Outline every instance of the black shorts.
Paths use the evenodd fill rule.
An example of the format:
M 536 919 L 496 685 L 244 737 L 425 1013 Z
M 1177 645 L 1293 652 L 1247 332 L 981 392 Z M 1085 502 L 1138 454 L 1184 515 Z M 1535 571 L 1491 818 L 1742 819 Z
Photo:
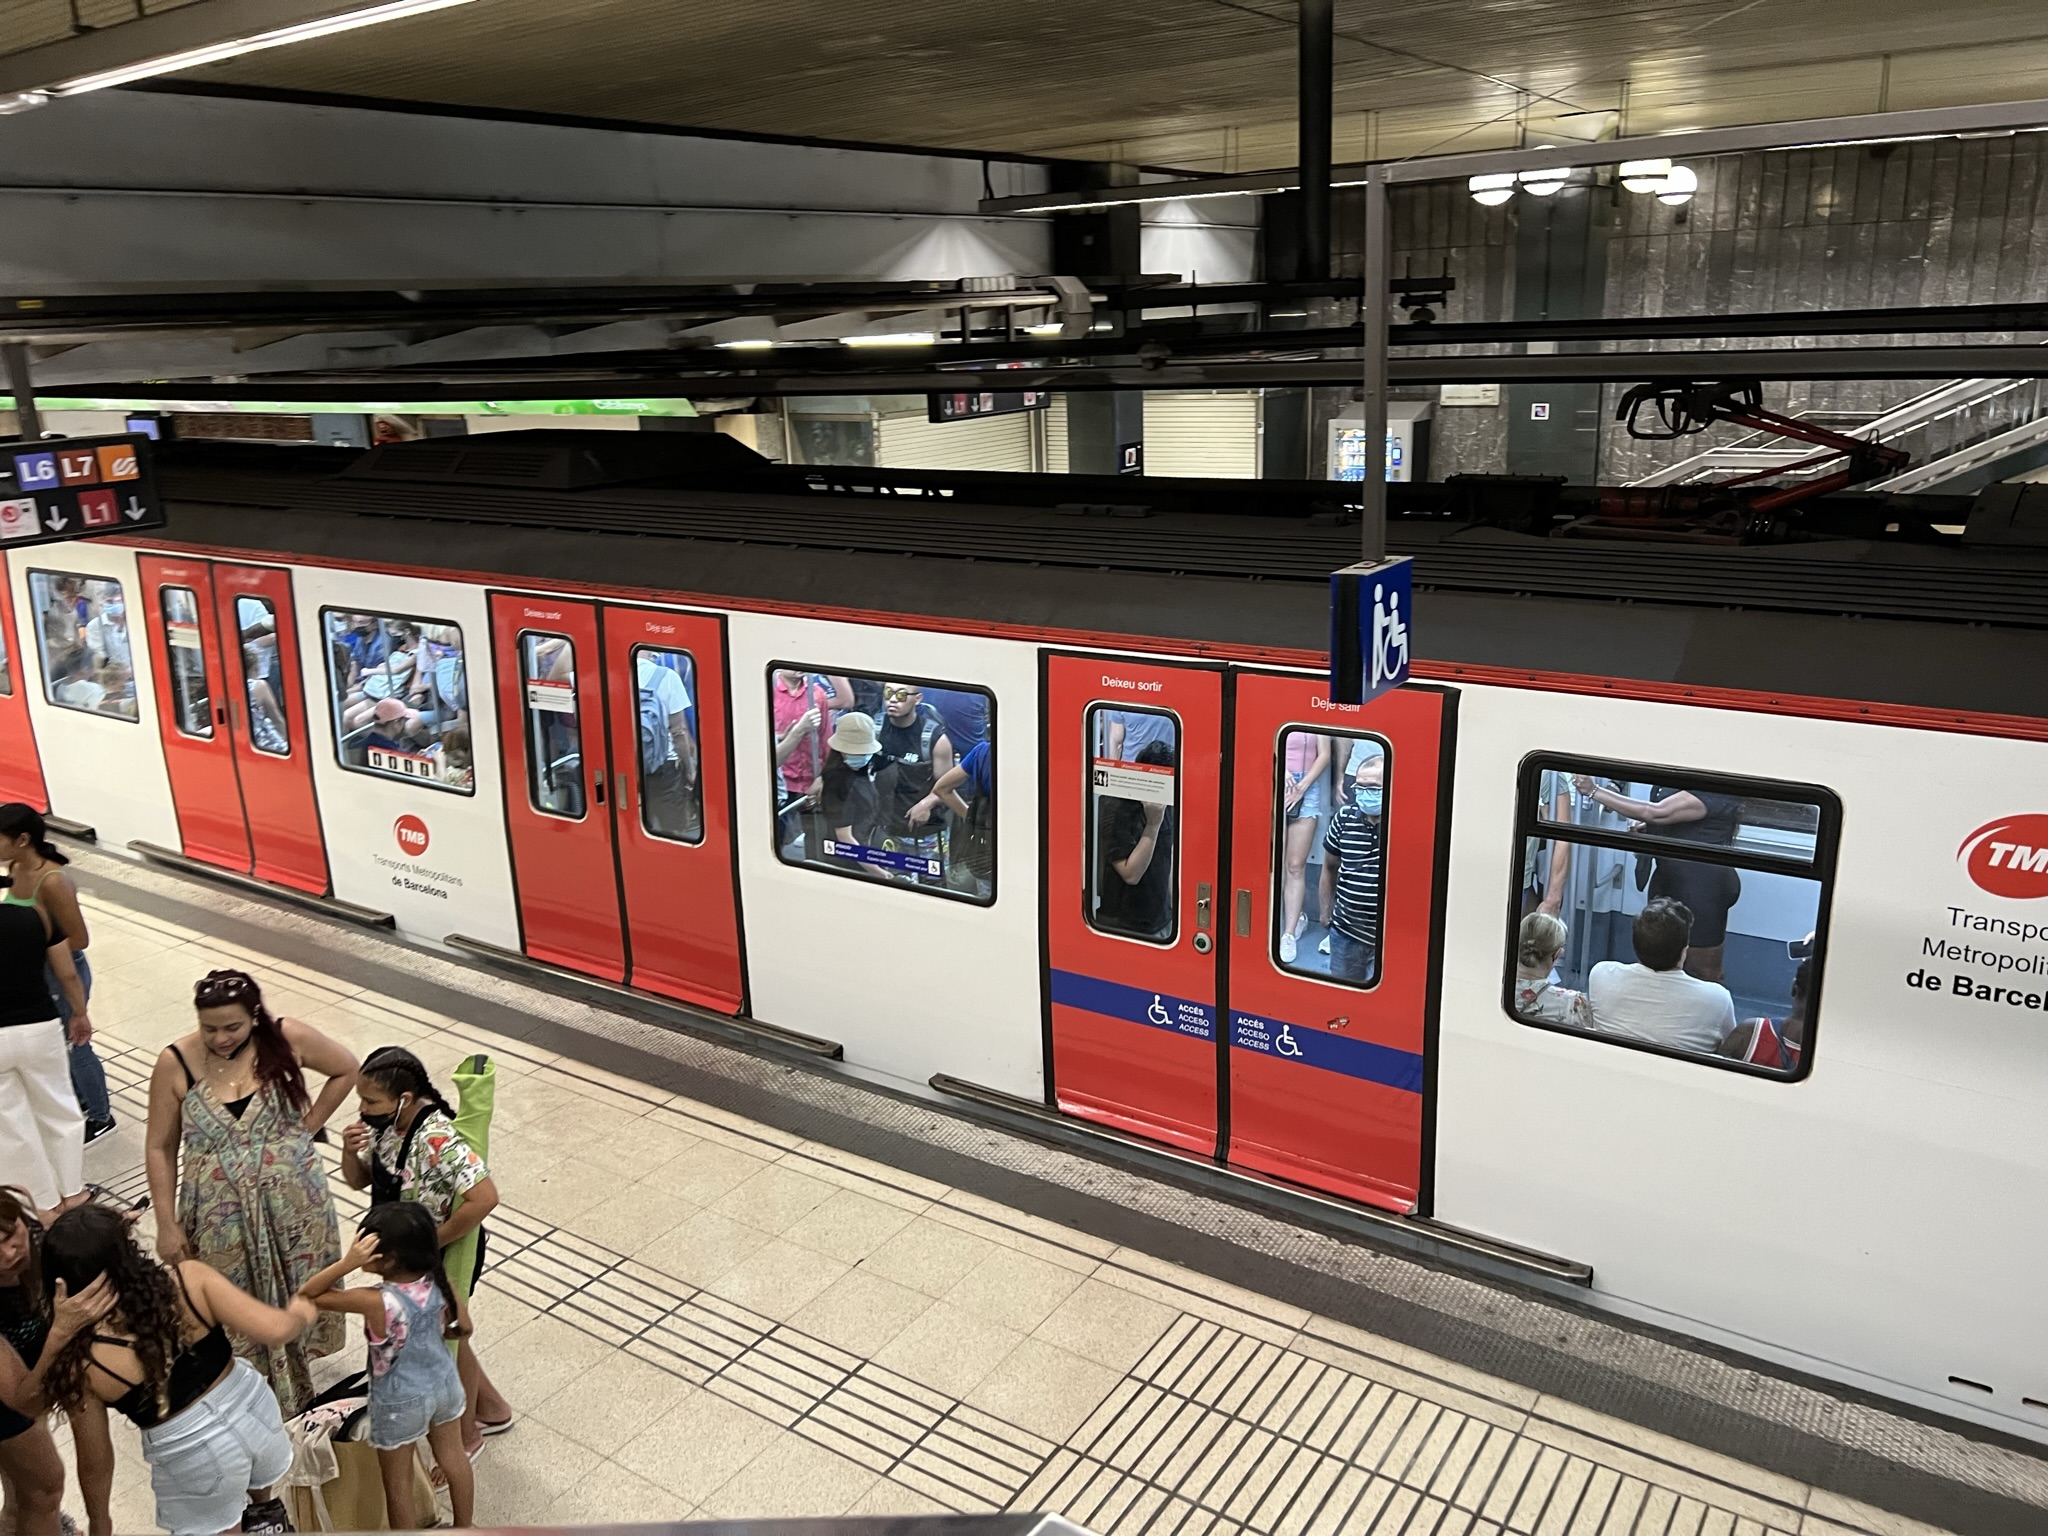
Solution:
M 1737 870 L 1725 865 L 1687 862 L 1658 858 L 1647 889 L 1650 899 L 1667 898 L 1681 902 L 1692 911 L 1694 919 L 1690 942 L 1695 947 L 1713 947 L 1725 943 L 1728 913 L 1741 895 L 1741 882 Z

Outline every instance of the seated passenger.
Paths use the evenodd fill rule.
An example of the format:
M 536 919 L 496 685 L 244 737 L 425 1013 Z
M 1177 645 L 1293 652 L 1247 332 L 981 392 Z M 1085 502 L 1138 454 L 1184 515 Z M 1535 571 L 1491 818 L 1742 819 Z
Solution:
M 1556 970 L 1562 960 L 1569 935 L 1568 925 L 1546 912 L 1533 911 L 1524 916 L 1519 927 L 1514 1012 L 1520 1017 L 1534 1021 L 1561 1024 L 1580 1029 L 1593 1029 L 1592 1013 L 1586 995 L 1556 984 Z
M 1163 803 L 1114 796 L 1100 801 L 1100 866 L 1097 877 L 1098 925 L 1136 937 L 1154 939 L 1165 938 L 1173 929 L 1173 872 L 1176 823 L 1173 808 Z M 1174 751 L 1166 742 L 1153 740 L 1140 751 L 1137 762 L 1170 768 Z
M 1632 933 L 1637 962 L 1603 961 L 1593 967 L 1587 991 L 1597 1029 L 1677 1049 L 1705 1054 L 1714 1052 L 1736 1024 L 1731 995 L 1722 984 L 1698 980 L 1683 969 L 1694 917 L 1684 903 L 1662 897 L 1652 900 L 1635 918 Z
M 1810 1002 L 1811 934 L 1804 943 L 1791 946 L 1795 955 L 1805 950 L 1791 984 L 1791 1007 L 1782 1021 L 1763 1017 L 1741 1021 L 1719 1044 L 1719 1055 L 1791 1073 L 1797 1070 L 1802 1055 Z

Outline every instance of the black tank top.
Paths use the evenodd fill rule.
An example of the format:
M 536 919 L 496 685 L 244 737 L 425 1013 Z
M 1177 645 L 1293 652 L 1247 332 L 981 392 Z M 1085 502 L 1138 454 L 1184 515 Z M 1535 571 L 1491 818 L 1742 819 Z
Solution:
M 59 1016 L 45 978 L 46 958 L 53 936 L 39 907 L 6 902 L 0 904 L 0 1027 L 55 1021 Z
M 153 1428 L 178 1414 L 205 1395 L 229 1367 L 234 1355 L 224 1327 L 217 1321 L 205 1335 L 178 1350 L 169 1365 L 165 1408 L 160 1414 L 156 1397 L 146 1383 L 134 1383 L 95 1360 L 92 1366 L 130 1389 L 110 1405 L 141 1429 Z M 95 1334 L 95 1341 L 132 1348 L 134 1340 Z M 173 1271 L 187 1308 L 196 1318 L 181 1272 Z

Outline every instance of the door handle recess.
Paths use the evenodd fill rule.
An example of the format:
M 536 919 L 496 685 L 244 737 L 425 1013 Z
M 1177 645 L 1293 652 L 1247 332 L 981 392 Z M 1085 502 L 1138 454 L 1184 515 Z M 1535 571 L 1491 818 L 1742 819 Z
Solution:
M 596 804 L 602 805 L 606 803 L 606 775 L 602 770 L 593 775 Z
M 217 723 L 221 725 L 227 725 L 227 708 L 223 705 L 217 707 Z
M 1235 930 L 1238 937 L 1248 939 L 1251 935 L 1252 905 L 1252 891 L 1241 887 L 1236 894 L 1236 915 Z
M 1208 883 L 1197 883 L 1196 919 L 1197 931 L 1207 932 L 1211 926 L 1212 904 L 1212 885 Z

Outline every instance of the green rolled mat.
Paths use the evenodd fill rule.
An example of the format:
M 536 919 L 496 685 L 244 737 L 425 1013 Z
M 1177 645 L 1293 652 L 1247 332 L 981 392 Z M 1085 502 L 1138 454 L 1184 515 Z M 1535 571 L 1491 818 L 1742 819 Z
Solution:
M 495 1103 L 495 1063 L 480 1053 L 462 1061 L 452 1073 L 458 1104 L 454 1127 L 479 1157 L 488 1162 L 489 1131 Z M 450 1281 L 466 1301 L 472 1293 L 482 1232 L 480 1225 L 443 1251 L 443 1262 Z

